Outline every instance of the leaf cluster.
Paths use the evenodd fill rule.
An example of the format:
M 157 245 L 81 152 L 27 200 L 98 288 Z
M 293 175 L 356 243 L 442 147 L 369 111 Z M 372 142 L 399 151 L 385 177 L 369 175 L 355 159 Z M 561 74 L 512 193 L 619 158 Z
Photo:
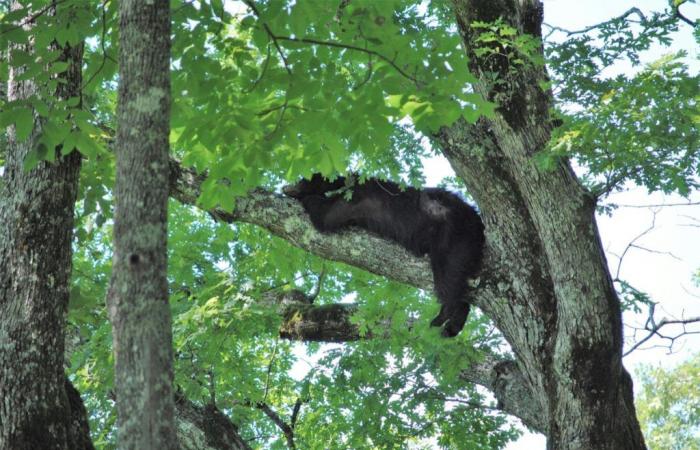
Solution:
M 697 175 L 700 162 L 698 101 L 700 97 L 700 79 L 689 72 L 684 60 L 688 56 L 682 51 L 668 54 L 630 75 L 612 73 L 612 65 L 625 61 L 633 66 L 640 66 L 641 54 L 655 44 L 670 45 L 672 33 L 678 30 L 678 19 L 671 9 L 646 16 L 634 8 L 626 14 L 584 30 L 570 31 L 553 28 L 545 49 L 555 94 L 562 108 L 558 111 L 564 125 L 555 131 L 550 149 L 540 156 L 540 162 L 546 166 L 561 157 L 574 156 L 585 171 L 584 178 L 595 195 L 603 195 L 631 181 L 652 191 L 675 192 L 685 196 L 698 185 Z M 557 40 L 556 32 L 567 32 L 566 40 Z

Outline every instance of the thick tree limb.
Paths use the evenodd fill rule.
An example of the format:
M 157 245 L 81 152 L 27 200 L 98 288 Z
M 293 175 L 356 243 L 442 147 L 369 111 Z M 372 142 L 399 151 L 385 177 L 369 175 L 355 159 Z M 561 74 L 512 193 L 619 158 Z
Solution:
M 189 400 L 180 393 L 176 393 L 175 398 L 177 438 L 181 450 L 250 450 L 250 448 L 238 433 L 237 428 L 226 415 L 213 405 L 199 406 Z
M 491 391 L 498 401 L 498 409 L 519 418 L 524 424 L 536 431 L 546 434 L 548 425 L 546 415 L 539 409 L 526 380 L 515 361 L 494 355 L 486 355 L 482 361 L 475 363 L 467 370 L 461 372 L 460 379 L 480 385 Z
M 298 247 L 330 260 L 342 262 L 385 277 L 419 288 L 433 290 L 432 274 L 427 256 L 419 259 L 399 245 L 359 229 L 333 234 L 322 234 L 315 229 L 299 202 L 281 195 L 262 190 L 253 190 L 248 196 L 239 198 L 233 212 L 229 213 L 217 208 L 207 211 L 218 220 L 229 223 L 242 222 L 258 225 Z M 492 259 L 487 246 L 477 289 L 470 291 L 469 301 L 488 313 L 497 305 L 504 307 L 509 294 L 509 287 L 498 274 L 503 273 L 495 265 L 499 263 Z M 178 161 L 170 159 L 170 195 L 184 204 L 195 206 L 201 191 L 201 184 L 206 177 L 181 166 Z
M 262 190 L 251 191 L 248 196 L 237 199 L 236 207 L 232 214 L 217 208 L 209 211 L 216 219 L 229 223 L 240 221 L 260 226 L 298 247 L 328 259 L 346 263 L 379 275 L 387 276 L 410 285 L 426 289 L 432 289 L 432 277 L 427 258 L 416 258 L 397 244 L 392 243 L 365 232 L 356 231 L 325 235 L 315 230 L 299 202 L 289 198 Z M 200 194 L 201 184 L 206 177 L 196 174 L 193 170 L 184 168 L 176 161 L 171 158 L 170 165 L 170 195 L 184 204 L 196 205 L 196 201 Z

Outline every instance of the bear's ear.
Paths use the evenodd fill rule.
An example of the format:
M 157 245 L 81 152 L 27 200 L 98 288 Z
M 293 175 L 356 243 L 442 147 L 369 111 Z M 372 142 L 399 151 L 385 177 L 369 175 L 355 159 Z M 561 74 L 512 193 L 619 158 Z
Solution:
M 420 194 L 419 204 L 421 210 L 433 219 L 440 220 L 445 220 L 449 213 L 449 207 L 441 202 L 436 198 L 432 198 L 427 192 L 423 191 Z
M 302 194 L 301 183 L 303 182 L 299 182 L 297 183 L 285 186 L 282 189 L 283 194 L 289 197 L 294 198 L 300 198 Z

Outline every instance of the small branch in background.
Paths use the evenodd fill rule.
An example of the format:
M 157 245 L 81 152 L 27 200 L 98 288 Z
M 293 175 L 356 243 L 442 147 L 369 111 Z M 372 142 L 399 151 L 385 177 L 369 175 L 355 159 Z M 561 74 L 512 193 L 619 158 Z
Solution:
M 268 43 L 266 57 L 260 75 L 254 82 L 252 87 L 246 92 L 248 93 L 252 93 L 257 87 L 262 80 L 267 71 L 269 64 L 270 59 L 271 55 L 270 46 Z
M 652 211 L 653 214 L 652 221 L 649 227 L 632 239 L 627 245 L 621 255 L 618 256 L 611 252 L 619 260 L 617 269 L 615 274 L 614 279 L 619 280 L 620 278 L 621 269 L 624 258 L 630 249 L 634 247 L 637 241 L 652 231 L 655 227 L 657 211 Z
M 331 41 L 327 41 L 310 38 L 296 38 L 288 36 L 275 36 L 275 39 L 283 41 L 312 44 L 344 49 L 356 51 L 375 56 L 386 62 L 396 70 L 400 74 L 407 79 L 413 82 L 416 86 L 420 85 L 416 77 L 412 76 L 399 67 L 393 59 L 388 58 L 388 57 L 373 50 L 363 48 L 358 46 Z
M 682 259 L 671 252 L 667 251 L 661 251 L 652 249 L 635 244 L 630 244 L 630 247 L 645 251 L 649 253 L 650 253 L 669 256 L 679 261 L 682 261 Z
M 649 315 L 643 328 L 635 328 L 635 338 L 637 333 L 642 331 L 647 332 L 645 336 L 634 344 L 631 348 L 624 352 L 623 356 L 627 356 L 655 336 L 660 338 L 669 342 L 667 346 L 671 354 L 675 341 L 680 338 L 689 335 L 700 334 L 700 330 L 696 331 L 687 330 L 687 325 L 691 324 L 700 323 L 700 316 L 691 317 L 687 318 L 675 319 L 664 318 L 657 322 L 654 317 L 656 304 L 651 304 L 649 310 Z M 682 329 L 679 333 L 672 335 L 667 335 L 660 333 L 660 330 L 669 325 L 680 325 Z
M 8 33 L 15 30 L 23 27 L 33 22 L 38 18 L 44 14 L 50 11 L 51 9 L 64 2 L 65 0 L 57 1 L 50 2 L 43 8 L 42 8 L 35 13 L 29 16 L 21 22 L 11 27 L 8 27 L 0 31 L 0 35 Z
M 265 388 L 263 399 L 263 402 L 267 400 L 267 398 L 269 391 L 272 368 L 276 357 L 277 349 L 277 340 L 275 342 L 272 353 L 267 369 Z
M 317 283 L 315 290 L 310 293 L 307 297 L 310 305 L 311 304 L 315 301 L 315 300 L 321 291 L 323 281 L 325 277 L 326 271 L 326 267 L 324 264 L 318 276 Z
M 546 38 L 550 36 L 553 32 L 558 31 L 566 34 L 568 37 L 577 34 L 584 34 L 594 30 L 611 22 L 624 19 L 631 15 L 635 14 L 639 17 L 639 21 L 646 21 L 647 19 L 643 12 L 639 8 L 633 7 L 622 14 L 603 22 L 589 26 L 579 30 L 569 30 L 561 27 L 555 26 L 545 23 L 542 24 L 551 31 L 544 37 Z
M 269 417 L 280 429 L 284 434 L 288 445 L 290 449 L 296 449 L 294 438 L 294 430 L 290 425 L 283 421 L 281 417 L 265 403 L 260 402 L 254 405 Z
M 210 405 L 215 406 L 216 406 L 216 400 L 215 379 L 213 367 L 210 367 L 207 374 L 209 378 Z
M 102 60 L 99 67 L 85 83 L 81 87 L 81 92 L 92 82 L 103 69 L 108 59 L 117 64 L 119 63 L 112 57 L 108 55 L 105 45 L 106 40 L 105 38 L 107 25 L 106 24 L 106 4 L 108 0 L 104 0 L 101 6 L 102 11 L 101 18 L 102 25 L 100 47 L 101 45 L 102 56 Z
M 675 17 L 676 17 L 689 25 L 693 27 L 697 27 L 700 23 L 698 21 L 694 21 L 685 16 L 680 10 L 680 6 L 685 3 L 685 1 L 675 5 L 673 9 Z
M 301 399 L 302 398 L 298 398 L 295 403 L 293 408 L 291 417 L 290 422 L 290 426 L 293 430 L 295 427 L 296 423 L 301 407 L 303 403 Z
M 693 206 L 700 205 L 700 201 L 695 202 L 676 203 L 656 204 L 637 205 L 627 204 L 623 204 L 611 203 L 610 205 L 615 207 L 628 208 L 661 208 L 665 207 L 688 206 Z
M 700 218 L 686 215 L 682 215 L 681 217 L 683 217 L 691 221 L 691 223 L 680 224 L 679 226 L 692 227 L 700 227 Z
M 286 56 L 279 45 L 278 38 L 272 31 L 265 21 L 263 22 L 259 11 L 255 5 L 251 0 L 244 0 L 244 3 L 252 10 L 256 17 L 261 20 L 261 23 L 264 29 L 272 41 L 279 55 L 288 74 L 292 76 L 292 70 L 288 63 Z
M 367 68 L 367 72 L 365 77 L 362 81 L 357 84 L 351 89 L 356 90 L 358 90 L 359 89 L 367 83 L 368 83 L 371 78 L 373 73 L 372 57 L 371 53 L 368 57 Z
M 386 62 L 404 77 L 413 82 L 416 86 L 420 85 L 416 77 L 407 73 L 392 59 L 376 51 L 354 45 L 332 41 L 328 41 L 311 38 L 298 38 L 290 36 L 283 36 L 274 34 L 268 25 L 262 21 L 262 17 L 259 11 L 255 5 L 251 0 L 244 0 L 245 3 L 261 21 L 262 26 L 267 34 L 273 42 L 278 52 L 289 75 L 293 75 L 287 59 L 280 45 L 280 41 L 318 45 L 343 49 L 365 53 L 371 56 L 375 56 L 380 59 Z

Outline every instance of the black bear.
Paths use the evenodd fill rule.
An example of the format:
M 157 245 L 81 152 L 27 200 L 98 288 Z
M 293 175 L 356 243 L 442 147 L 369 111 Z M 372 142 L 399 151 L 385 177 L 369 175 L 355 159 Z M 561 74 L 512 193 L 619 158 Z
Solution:
M 333 181 L 326 180 L 321 174 L 314 174 L 310 180 L 303 179 L 299 183 L 284 188 L 284 194 L 301 201 L 313 224 L 320 232 L 334 232 L 352 226 L 357 226 L 397 242 L 417 256 L 429 255 L 437 298 L 441 304 L 441 310 L 431 323 L 432 327 L 445 325 L 441 334 L 451 337 L 456 336 L 463 327 L 469 312 L 470 306 L 466 299 L 467 279 L 478 272 L 483 252 L 484 236 L 484 226 L 476 210 L 455 194 L 439 188 L 428 188 L 420 190 L 409 187 L 403 190 L 395 183 L 371 178 L 360 184 L 356 175 L 338 177 Z

